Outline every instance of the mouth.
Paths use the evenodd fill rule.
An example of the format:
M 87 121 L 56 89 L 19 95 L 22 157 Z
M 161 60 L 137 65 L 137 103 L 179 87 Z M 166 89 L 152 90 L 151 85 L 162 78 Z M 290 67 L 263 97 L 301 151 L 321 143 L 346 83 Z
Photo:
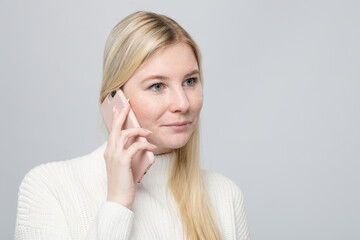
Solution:
M 186 130 L 191 123 L 191 122 L 186 121 L 184 122 L 178 122 L 166 125 L 163 126 L 168 127 L 171 129 L 175 131 L 181 131 Z
M 188 121 L 184 121 L 182 122 L 176 122 L 166 125 L 163 126 L 180 126 L 189 124 L 192 123 Z

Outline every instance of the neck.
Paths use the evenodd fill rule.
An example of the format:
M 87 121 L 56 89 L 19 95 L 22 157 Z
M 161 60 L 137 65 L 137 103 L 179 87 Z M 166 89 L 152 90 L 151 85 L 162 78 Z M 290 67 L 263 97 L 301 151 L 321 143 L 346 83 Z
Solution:
M 162 189 L 167 186 L 166 185 L 171 172 L 172 168 L 175 158 L 174 151 L 173 151 L 169 153 L 164 153 L 157 155 L 155 155 L 155 160 L 153 164 L 144 176 L 140 184 L 145 188 L 149 190 L 153 189 L 158 190 Z
M 169 154 L 175 151 L 175 149 L 171 148 L 157 147 L 159 148 L 154 149 L 154 151 L 153 152 L 155 156 L 157 156 Z

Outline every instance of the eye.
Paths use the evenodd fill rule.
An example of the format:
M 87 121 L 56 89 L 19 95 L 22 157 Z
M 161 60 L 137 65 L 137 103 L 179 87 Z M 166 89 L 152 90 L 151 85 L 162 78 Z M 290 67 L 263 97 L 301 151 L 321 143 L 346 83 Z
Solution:
M 163 86 L 162 83 L 156 83 L 152 85 L 151 84 L 150 89 L 152 89 L 156 91 L 161 90 Z M 158 87 L 161 86 L 161 88 Z M 156 88 L 153 88 L 154 87 Z
M 190 82 L 189 86 L 193 86 L 196 85 L 198 78 L 196 77 L 192 77 L 194 78 L 190 78 L 185 81 L 186 82 Z
M 195 86 L 198 80 L 198 78 L 196 77 L 192 77 L 194 78 L 190 78 L 184 81 L 184 83 L 189 83 L 184 85 L 188 86 Z M 157 92 L 161 91 L 163 87 L 163 83 L 159 83 L 161 82 L 157 83 L 156 83 L 150 86 L 149 88 L 155 91 L 156 92 Z

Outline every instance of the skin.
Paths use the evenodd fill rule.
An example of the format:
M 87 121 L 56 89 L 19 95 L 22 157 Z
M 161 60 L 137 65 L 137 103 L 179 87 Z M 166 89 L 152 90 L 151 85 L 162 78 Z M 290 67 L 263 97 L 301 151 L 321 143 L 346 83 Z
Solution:
M 147 139 L 151 143 L 158 147 L 154 152 L 155 155 L 169 152 L 175 148 L 179 148 L 185 145 L 198 124 L 199 117 L 202 106 L 202 87 L 199 78 L 199 74 L 195 73 L 189 76 L 185 76 L 195 70 L 199 71 L 198 65 L 192 49 L 185 43 L 178 43 L 159 50 L 139 68 L 135 74 L 124 84 L 123 89 L 124 95 L 130 99 L 130 104 L 139 122 L 140 126 L 153 132 Z M 163 125 L 190 120 L 190 123 L 186 130 L 177 132 Z M 166 79 L 152 78 L 142 82 L 142 81 L 152 75 L 157 75 L 164 76 Z M 191 80 L 195 77 L 197 81 Z M 157 83 L 161 84 L 153 85 Z
M 146 150 L 151 151 L 156 155 L 167 153 L 186 144 L 198 123 L 203 100 L 202 89 L 199 77 L 197 61 L 191 48 L 186 43 L 177 43 L 160 49 L 144 62 L 129 80 L 123 86 L 124 95 L 130 99 L 130 103 L 120 110 L 115 108 L 113 113 L 112 126 L 104 156 L 106 164 L 108 187 L 107 200 L 118 203 L 131 209 L 135 198 L 135 187 L 131 167 L 131 160 L 138 150 Z M 131 107 L 141 127 L 121 130 Z M 183 121 L 190 121 L 185 130 L 177 131 L 165 125 Z M 147 137 L 148 142 L 136 142 L 124 149 L 128 139 L 137 136 Z M 149 129 L 152 133 L 148 133 L 145 129 Z

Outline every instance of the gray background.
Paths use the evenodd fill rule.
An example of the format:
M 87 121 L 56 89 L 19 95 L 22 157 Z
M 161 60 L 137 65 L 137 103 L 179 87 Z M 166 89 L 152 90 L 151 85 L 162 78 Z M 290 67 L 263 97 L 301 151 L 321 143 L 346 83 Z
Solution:
M 106 140 L 105 130 L 98 107 L 98 97 L 102 73 L 102 58 L 106 39 L 112 28 L 125 16 L 137 10 L 150 10 L 170 16 L 181 24 L 191 34 L 202 50 L 205 81 L 202 117 L 202 157 L 203 168 L 214 170 L 230 178 L 240 186 L 244 194 L 249 227 L 253 239 L 360 239 L 359 227 L 360 223 L 359 159 L 360 155 L 360 47 L 360 1 L 175 1 L 36 1 L 27 1 L 1 1 L 0 14 L 1 43 L 0 47 L 1 107 L 1 218 L 1 239 L 12 239 L 14 233 L 18 188 L 25 174 L 32 168 L 42 163 L 65 160 L 88 154 Z

